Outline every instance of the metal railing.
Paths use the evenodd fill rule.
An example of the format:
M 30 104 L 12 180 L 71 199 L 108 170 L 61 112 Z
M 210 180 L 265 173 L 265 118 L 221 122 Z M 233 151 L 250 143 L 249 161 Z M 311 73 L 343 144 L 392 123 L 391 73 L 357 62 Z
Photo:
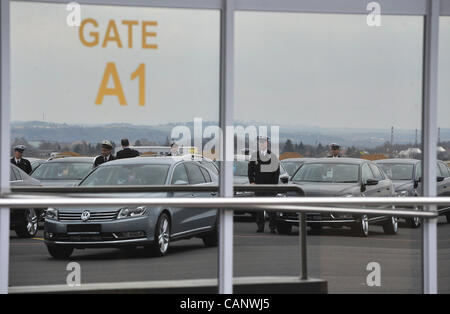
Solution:
M 366 198 L 320 197 L 308 198 L 301 187 L 294 185 L 235 185 L 234 191 L 242 194 L 232 198 L 211 197 L 217 196 L 218 186 L 135 186 L 113 187 L 15 187 L 11 189 L 11 193 L 4 193 L 0 199 L 0 208 L 36 208 L 78 206 L 129 206 L 145 204 L 149 206 L 161 206 L 191 208 L 216 208 L 221 210 L 272 211 L 294 212 L 299 213 L 299 233 L 301 270 L 300 279 L 308 280 L 307 265 L 307 228 L 306 213 L 326 213 L 364 215 L 385 215 L 399 217 L 419 217 L 425 219 L 432 219 L 438 216 L 438 211 L 414 210 L 410 208 L 397 208 L 397 206 L 419 207 L 436 206 L 450 207 L 450 197 L 431 198 L 419 197 L 380 197 Z M 171 197 L 164 198 L 158 197 L 108 197 L 107 194 L 114 193 L 133 193 L 135 192 L 154 192 L 181 193 L 185 192 L 198 193 L 211 193 L 209 197 Z M 254 195 L 273 195 L 264 197 L 244 197 Z M 290 197 L 278 197 L 282 196 L 297 195 Z M 378 206 L 379 208 L 368 207 L 364 206 Z

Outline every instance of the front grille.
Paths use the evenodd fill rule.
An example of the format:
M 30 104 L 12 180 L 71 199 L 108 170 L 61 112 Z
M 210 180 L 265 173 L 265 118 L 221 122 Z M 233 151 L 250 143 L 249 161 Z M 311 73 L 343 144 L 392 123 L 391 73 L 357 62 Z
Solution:
M 98 222 L 115 220 L 117 218 L 118 212 L 119 211 L 109 211 L 105 212 L 90 212 L 90 218 L 86 221 L 91 222 Z M 83 211 L 79 212 L 60 212 L 59 215 L 59 221 L 66 222 L 82 222 L 81 215 Z

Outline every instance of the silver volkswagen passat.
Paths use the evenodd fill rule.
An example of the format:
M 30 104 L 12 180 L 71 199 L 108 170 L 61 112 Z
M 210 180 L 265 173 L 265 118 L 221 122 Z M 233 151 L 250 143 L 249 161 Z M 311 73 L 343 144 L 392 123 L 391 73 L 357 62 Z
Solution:
M 171 241 L 195 237 L 201 238 L 206 246 L 217 246 L 217 209 L 200 209 L 161 207 L 154 207 L 143 204 L 141 206 L 125 207 L 67 208 L 50 208 L 46 211 L 45 224 L 45 241 L 50 255 L 55 258 L 62 259 L 70 257 L 74 249 L 99 248 L 121 248 L 132 249 L 138 247 L 143 247 L 153 255 L 161 256 L 167 253 Z M 215 177 L 211 175 L 210 170 L 199 162 L 194 160 L 187 160 L 182 157 L 137 157 L 112 161 L 101 165 L 95 169 L 80 182 L 79 186 L 117 186 L 180 185 L 217 185 Z M 121 192 L 112 194 L 108 193 L 103 196 L 111 197 L 214 197 L 217 193 L 203 192 L 185 192 L 137 193 Z

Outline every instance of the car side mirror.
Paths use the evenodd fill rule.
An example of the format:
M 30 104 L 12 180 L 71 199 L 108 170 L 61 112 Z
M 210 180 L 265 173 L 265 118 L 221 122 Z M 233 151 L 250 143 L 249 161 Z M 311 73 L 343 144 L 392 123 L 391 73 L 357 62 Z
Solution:
M 370 179 L 369 178 L 366 182 L 366 185 L 369 186 L 373 186 L 378 184 L 379 182 L 378 180 Z
M 420 181 L 420 177 L 418 180 L 417 178 L 414 182 L 414 188 L 418 188 Z
M 174 185 L 188 185 L 188 182 L 187 182 L 183 180 L 178 180 L 176 181 L 175 181 Z
M 445 178 L 446 177 L 440 176 L 437 177 L 437 182 L 442 182 Z
M 285 184 L 289 182 L 289 176 L 281 176 L 280 179 L 281 182 Z

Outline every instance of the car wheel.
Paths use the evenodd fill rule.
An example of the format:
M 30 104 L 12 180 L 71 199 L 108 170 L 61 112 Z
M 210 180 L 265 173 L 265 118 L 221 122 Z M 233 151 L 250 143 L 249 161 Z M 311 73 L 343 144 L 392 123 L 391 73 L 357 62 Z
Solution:
M 420 218 L 418 217 L 414 217 L 412 218 L 408 218 L 406 219 L 406 223 L 409 228 L 414 228 L 412 229 L 419 228 L 421 224 Z
M 202 237 L 202 240 L 205 246 L 208 247 L 216 247 L 218 246 L 219 236 L 218 232 L 219 232 L 217 223 L 217 219 L 216 222 L 214 229 L 206 234 L 206 235 Z
M 170 219 L 166 213 L 162 213 L 158 219 L 155 229 L 155 234 L 153 243 L 149 249 L 153 256 L 163 256 L 167 254 L 169 248 L 170 236 Z
M 277 222 L 276 228 L 278 233 L 284 235 L 290 235 L 292 230 L 292 225 L 283 222 L 279 222 L 278 224 Z
M 312 224 L 310 225 L 311 229 L 311 232 L 314 234 L 320 234 L 320 233 L 322 229 L 322 225 L 318 224 Z
M 368 215 L 362 215 L 352 226 L 352 230 L 355 235 L 362 237 L 368 237 L 369 233 L 369 220 L 367 216 Z
M 47 249 L 49 253 L 53 258 L 58 259 L 67 259 L 71 256 L 73 252 L 73 248 L 72 247 L 47 245 Z
M 16 226 L 15 231 L 19 238 L 30 238 L 34 237 L 37 233 L 38 229 L 38 215 L 35 209 L 25 209 L 24 212 L 23 220 Z
M 385 233 L 386 234 L 390 235 L 394 235 L 397 234 L 398 228 L 398 219 L 395 217 L 390 217 L 388 221 L 383 224 L 383 229 Z

